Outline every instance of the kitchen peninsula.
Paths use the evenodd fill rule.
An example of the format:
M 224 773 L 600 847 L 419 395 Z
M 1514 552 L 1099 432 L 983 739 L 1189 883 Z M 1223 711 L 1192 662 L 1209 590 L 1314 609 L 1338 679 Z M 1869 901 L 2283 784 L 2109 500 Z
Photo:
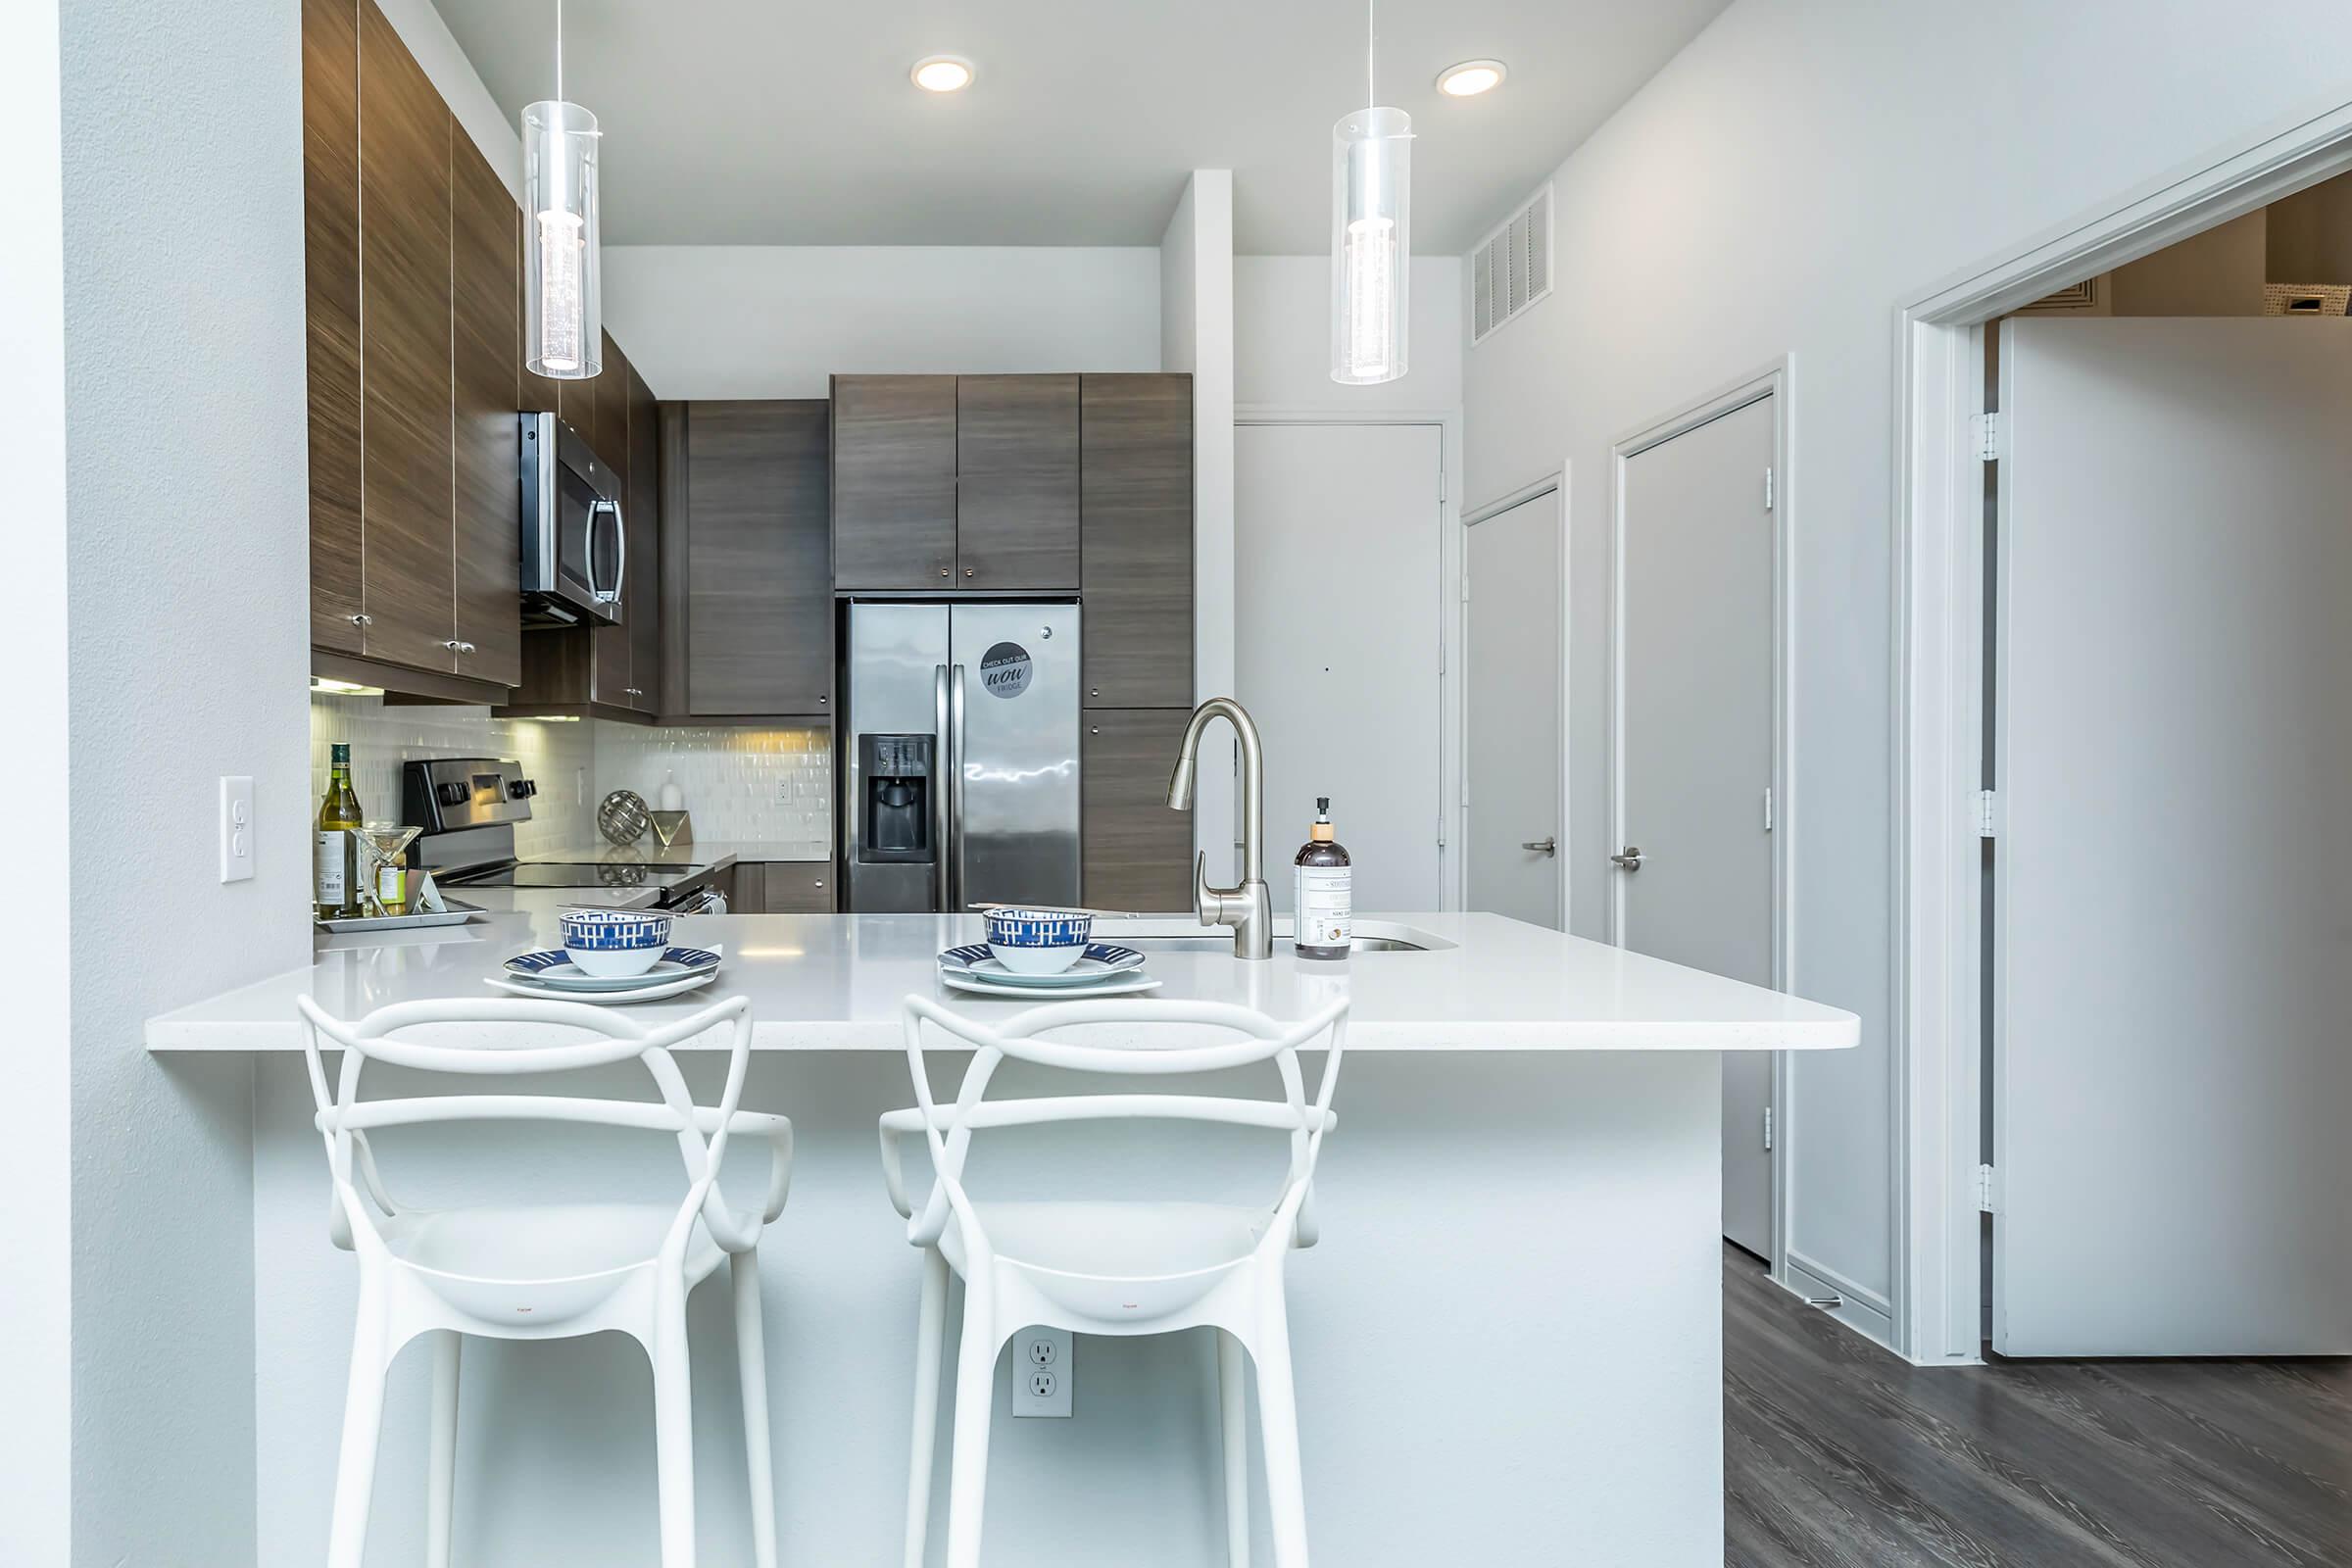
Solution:
M 1358 931 L 1402 946 L 1335 963 L 1233 958 L 1229 935 L 1175 921 L 1104 922 L 1097 935 L 1138 946 L 1166 997 L 1237 1002 L 1288 1018 L 1344 992 L 1353 1003 L 1335 1133 L 1317 1183 L 1324 1241 L 1291 1264 L 1309 1515 L 1319 1559 L 1352 1566 L 1521 1561 L 1543 1541 L 1577 1560 L 1690 1568 L 1723 1560 L 1719 1052 L 1854 1046 L 1855 1015 L 1488 913 L 1367 915 Z M 791 1115 L 801 1147 L 791 1204 L 764 1248 L 778 1508 L 803 1561 L 883 1562 L 896 1547 L 917 1262 L 884 1198 L 874 1144 L 877 1116 L 908 1101 L 898 1004 L 910 991 L 997 1019 L 1019 1008 L 940 992 L 934 955 L 980 932 L 976 918 L 926 914 L 689 917 L 677 936 L 728 954 L 712 996 L 748 995 L 758 1021 L 746 1106 Z M 314 1561 L 330 1493 L 354 1281 L 324 1229 L 326 1185 L 293 1004 L 306 994 L 345 1018 L 400 999 L 487 996 L 483 978 L 510 953 L 555 943 L 554 911 L 522 908 L 451 930 L 325 945 L 311 964 L 149 1020 L 150 1051 L 253 1056 L 253 1250 L 262 1564 Z M 1080 1344 L 1071 1421 L 999 1421 L 991 1488 L 991 1557 L 1033 1564 L 1094 1561 L 1120 1540 L 1160 1542 L 1160 1563 L 1222 1564 L 1212 1348 L 1194 1335 Z M 468 1352 L 457 1554 L 469 1561 L 561 1560 L 587 1568 L 646 1560 L 654 1540 L 653 1467 L 629 1390 L 647 1390 L 640 1352 L 609 1337 Z M 386 1559 L 421 1553 L 426 1367 L 420 1354 L 396 1366 L 377 1490 L 376 1530 Z M 382 1152 L 388 1179 L 428 1204 L 490 1150 L 474 1136 Z M 697 1448 L 713 1456 L 741 1450 L 724 1354 L 697 1361 Z M 750 1560 L 739 1497 L 719 1494 L 702 1513 L 707 1561 Z M 662 1168 L 617 1148 L 612 1162 L 546 1173 L 591 1193 Z M 694 1302 L 695 1334 L 724 1340 L 725 1305 L 715 1297 Z M 724 1458 L 698 1467 L 707 1493 L 743 1485 Z M 678 1016 L 684 1001 L 641 1007 L 646 1017 Z

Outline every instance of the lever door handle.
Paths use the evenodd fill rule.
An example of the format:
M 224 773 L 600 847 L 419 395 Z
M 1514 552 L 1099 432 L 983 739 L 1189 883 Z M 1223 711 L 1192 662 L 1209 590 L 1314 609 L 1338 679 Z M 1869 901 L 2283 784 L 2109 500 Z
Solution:
M 1637 847 L 1628 846 L 1625 851 L 1610 857 L 1611 861 L 1620 868 L 1628 872 L 1637 872 L 1641 869 L 1643 859 L 1642 852 Z
M 1557 841 L 1555 836 L 1536 841 L 1524 841 L 1521 846 L 1523 850 L 1542 854 L 1545 856 L 1555 856 L 1557 849 Z

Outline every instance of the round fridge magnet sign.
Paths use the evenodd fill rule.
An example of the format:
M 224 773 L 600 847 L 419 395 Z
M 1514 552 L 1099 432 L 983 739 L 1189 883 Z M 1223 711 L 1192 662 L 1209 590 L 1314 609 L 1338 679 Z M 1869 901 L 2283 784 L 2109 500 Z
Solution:
M 1032 677 L 1032 661 L 1025 649 L 1012 642 L 999 642 L 988 649 L 981 662 L 981 681 L 985 690 L 997 697 L 1006 699 L 1017 697 L 1026 689 Z

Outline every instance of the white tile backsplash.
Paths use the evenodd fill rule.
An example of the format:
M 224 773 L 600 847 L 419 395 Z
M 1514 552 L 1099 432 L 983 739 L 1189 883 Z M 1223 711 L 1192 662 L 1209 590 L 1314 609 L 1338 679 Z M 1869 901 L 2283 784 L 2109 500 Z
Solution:
M 757 841 L 776 846 L 778 856 L 822 858 L 830 847 L 830 735 L 827 729 L 657 728 L 604 722 L 498 718 L 485 708 L 386 704 L 378 697 L 312 693 L 312 802 L 323 794 L 333 742 L 353 746 L 353 785 L 368 817 L 400 815 L 401 762 L 414 759 L 469 755 L 517 760 L 540 787 L 531 821 L 517 825 L 517 853 L 537 857 L 597 842 L 596 803 L 613 788 L 631 788 L 657 808 L 663 779 L 675 776 L 700 841 Z
M 778 856 L 820 859 L 829 853 L 831 813 L 830 732 L 827 728 L 646 727 L 600 722 L 595 725 L 595 797 L 615 789 L 630 788 L 658 808 L 663 782 L 675 780 L 699 841 L 757 841 L 776 847 Z

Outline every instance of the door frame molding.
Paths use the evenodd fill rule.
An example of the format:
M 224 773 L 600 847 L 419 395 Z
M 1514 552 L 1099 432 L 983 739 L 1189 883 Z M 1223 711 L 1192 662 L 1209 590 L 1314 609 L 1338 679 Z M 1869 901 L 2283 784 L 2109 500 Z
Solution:
M 1556 524 L 1560 565 L 1556 589 L 1557 672 L 1559 755 L 1554 761 L 1558 850 L 1554 857 L 1560 931 L 1569 931 L 1572 906 L 1570 873 L 1575 849 L 1570 816 L 1572 781 L 1568 760 L 1572 707 L 1570 611 L 1572 603 L 1571 463 L 1565 459 L 1555 470 L 1499 497 L 1467 510 L 1461 520 L 1463 596 L 1467 596 L 1467 537 L 1469 529 L 1551 493 L 1556 497 Z M 1467 705 L 1469 609 L 1461 607 L 1462 631 L 1458 662 L 1461 672 L 1462 767 L 1457 794 L 1464 837 L 1459 897 L 1463 907 L 1469 907 L 1467 835 L 1474 810 L 1467 768 Z M 1475 603 L 1464 597 L 1457 597 L 1457 608 Z
M 1789 868 L 1794 828 L 1790 784 L 1794 744 L 1789 685 L 1793 650 L 1791 617 L 1793 559 L 1790 541 L 1800 492 L 1794 467 L 1794 356 L 1787 353 L 1703 396 L 1619 436 L 1611 448 L 1605 743 L 1607 747 L 1607 819 L 1611 854 L 1624 845 L 1624 680 L 1626 481 L 1628 461 L 1727 415 L 1769 398 L 1773 401 L 1773 591 L 1771 912 L 1772 986 L 1786 992 L 1792 971 L 1793 926 Z M 1788 1052 L 1772 1054 L 1771 1268 L 1774 1280 L 1789 1287 L 1790 1184 L 1788 1154 L 1798 1120 Z M 1624 947 L 1623 876 L 1611 872 L 1606 905 L 1609 942 Z M 1822 1269 L 1797 1257 L 1796 1267 L 1821 1277 Z
M 1460 910 L 1464 898 L 1463 814 L 1460 802 L 1464 776 L 1465 712 L 1459 695 L 1463 649 L 1463 616 L 1460 596 L 1464 558 L 1462 508 L 1462 417 L 1460 409 L 1362 408 L 1347 405 L 1300 405 L 1237 403 L 1233 419 L 1237 430 L 1244 425 L 1432 425 L 1440 433 L 1440 804 L 1444 841 L 1440 851 L 1440 886 L 1444 909 Z M 1237 488 L 1235 527 L 1238 561 L 1240 517 Z
M 1974 806 L 1983 771 L 1983 479 L 1968 426 L 1984 406 L 1984 324 L 2054 290 L 2147 255 L 2352 169 L 2352 100 L 2319 104 L 2120 194 L 2114 200 L 1913 292 L 1893 312 L 1894 349 L 1891 779 L 1891 1121 L 1894 1348 L 1921 1366 L 1981 1362 L 1981 1224 L 1975 1182 L 1982 1109 L 1982 843 Z

